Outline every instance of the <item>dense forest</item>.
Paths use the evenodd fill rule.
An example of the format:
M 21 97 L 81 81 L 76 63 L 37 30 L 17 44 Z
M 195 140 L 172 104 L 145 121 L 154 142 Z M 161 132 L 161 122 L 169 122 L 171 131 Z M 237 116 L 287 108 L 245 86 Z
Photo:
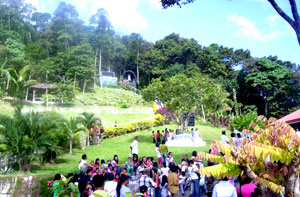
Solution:
M 275 57 L 252 57 L 249 50 L 235 49 L 215 44 L 208 46 L 203 46 L 193 39 L 182 38 L 175 32 L 154 43 L 149 42 L 140 35 L 136 33 L 121 36 L 116 33 L 109 20 L 109 16 L 105 9 L 101 8 L 91 17 L 88 24 L 78 18 L 78 13 L 73 5 L 61 1 L 53 14 L 36 12 L 34 7 L 21 0 L 0 0 L 0 94 L 23 99 L 27 97 L 26 90 L 30 85 L 44 82 L 58 84 L 57 96 L 63 96 L 66 102 L 74 89 L 74 83 L 78 89 L 92 88 L 96 85 L 99 74 L 99 65 L 105 71 L 114 71 L 120 80 L 125 70 L 131 70 L 136 73 L 139 66 L 139 88 L 141 89 L 149 85 L 153 79 L 159 78 L 165 80 L 177 74 L 183 74 L 190 76 L 195 73 L 201 73 L 207 75 L 215 83 L 219 83 L 229 94 L 230 99 L 236 100 L 241 111 L 253 110 L 265 115 L 279 117 L 286 114 L 299 106 L 300 98 L 299 92 L 300 82 L 299 66 L 291 62 L 282 61 Z

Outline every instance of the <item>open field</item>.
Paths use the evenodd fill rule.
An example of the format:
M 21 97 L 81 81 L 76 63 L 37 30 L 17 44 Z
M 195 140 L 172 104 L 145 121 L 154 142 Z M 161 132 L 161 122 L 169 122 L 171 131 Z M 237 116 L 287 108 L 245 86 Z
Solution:
M 9 175 L 16 176 L 23 176 L 27 175 L 40 176 L 52 176 L 56 173 L 60 173 L 65 174 L 76 171 L 82 154 L 88 154 L 88 162 L 97 158 L 108 160 L 108 159 L 112 159 L 114 154 L 117 154 L 119 157 L 120 163 L 124 163 L 126 161 L 130 151 L 129 147 L 135 136 L 138 135 L 140 136 L 139 149 L 139 157 L 146 156 L 152 156 L 156 159 L 155 145 L 152 142 L 151 130 L 144 130 L 122 136 L 102 141 L 100 145 L 93 145 L 83 150 L 73 149 L 73 155 L 66 153 L 60 156 L 55 164 L 47 164 L 41 165 L 37 163 L 34 164 L 31 172 L 26 174 L 18 172 L 14 172 Z M 203 137 L 203 140 L 207 142 L 206 146 L 198 148 L 170 147 L 168 151 L 173 152 L 174 158 L 176 162 L 180 162 L 181 158 L 184 153 L 188 153 L 189 158 L 193 150 L 200 151 L 208 151 L 211 139 L 220 139 L 221 133 L 222 128 L 216 128 L 208 126 L 197 126 L 198 127 Z M 166 127 L 175 129 L 177 127 L 174 125 L 168 125 L 170 126 L 157 127 L 153 129 L 157 130 L 161 130 Z

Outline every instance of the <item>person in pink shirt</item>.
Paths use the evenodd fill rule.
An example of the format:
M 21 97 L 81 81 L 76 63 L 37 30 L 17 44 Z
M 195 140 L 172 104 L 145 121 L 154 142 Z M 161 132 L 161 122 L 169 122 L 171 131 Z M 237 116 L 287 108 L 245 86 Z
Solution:
M 251 193 L 254 191 L 257 186 L 255 184 L 251 183 L 251 179 L 247 178 L 240 181 L 241 186 L 237 189 L 237 194 L 243 197 L 251 197 Z

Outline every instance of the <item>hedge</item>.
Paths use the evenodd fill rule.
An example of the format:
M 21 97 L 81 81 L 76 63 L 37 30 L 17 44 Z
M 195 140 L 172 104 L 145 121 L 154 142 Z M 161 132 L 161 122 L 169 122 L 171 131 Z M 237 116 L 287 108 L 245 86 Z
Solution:
M 153 126 L 158 126 L 163 125 L 165 121 L 165 117 L 159 114 L 156 114 L 154 118 L 155 119 L 150 120 L 140 121 L 128 124 L 123 126 L 105 129 L 102 137 L 105 138 L 110 138 L 121 135 L 134 132 L 139 129 L 143 129 L 142 130 L 151 128 Z

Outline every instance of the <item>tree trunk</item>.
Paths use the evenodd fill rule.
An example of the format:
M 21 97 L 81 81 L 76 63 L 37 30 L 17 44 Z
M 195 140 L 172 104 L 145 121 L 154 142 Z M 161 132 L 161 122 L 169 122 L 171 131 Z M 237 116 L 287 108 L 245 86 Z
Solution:
M 285 190 L 285 196 L 294 196 L 294 189 L 295 183 L 297 179 L 296 179 L 294 170 L 295 166 L 295 163 L 292 161 L 290 164 L 288 173 L 287 178 L 287 182 Z
M 85 77 L 83 89 L 83 94 L 85 94 L 86 84 L 86 79 Z
M 94 69 L 95 73 L 94 74 L 94 89 L 96 86 L 96 81 L 97 77 L 96 70 L 97 58 L 95 55 Z
M 203 104 L 201 105 L 203 117 L 204 122 L 206 123 L 206 120 L 204 108 Z
M 90 146 L 90 136 L 89 131 L 88 129 L 87 142 L 87 146 Z
M 72 139 L 70 139 L 70 154 L 72 154 Z
M 99 74 L 100 86 L 102 89 L 102 81 L 101 80 L 102 76 L 101 71 L 102 73 L 102 55 L 101 57 L 102 53 L 100 49 L 99 58 Z
M 28 96 L 29 88 L 27 86 L 25 99 L 27 101 L 28 100 Z M 29 81 L 31 79 L 31 75 L 29 75 Z
M 76 73 L 75 73 L 73 85 L 73 88 L 75 88 L 76 78 L 77 74 L 76 76 Z

